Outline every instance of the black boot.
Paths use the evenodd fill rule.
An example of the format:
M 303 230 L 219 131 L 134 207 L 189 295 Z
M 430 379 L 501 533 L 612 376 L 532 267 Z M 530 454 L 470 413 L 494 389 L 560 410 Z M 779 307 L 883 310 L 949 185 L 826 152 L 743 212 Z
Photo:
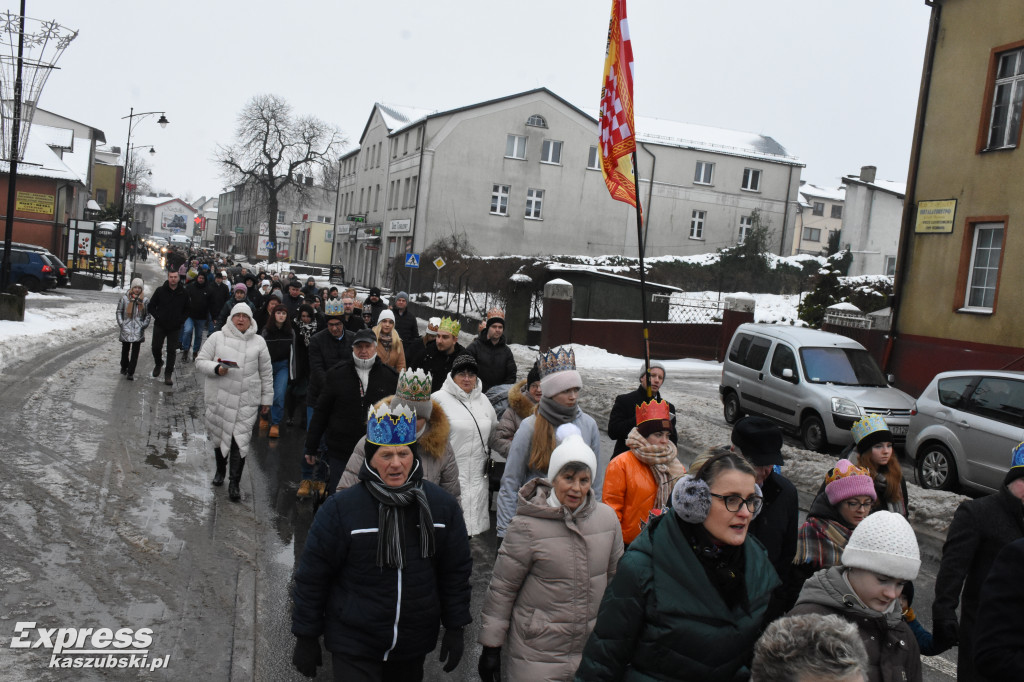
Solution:
M 237 447 L 232 447 L 230 454 L 230 471 L 228 491 L 230 500 L 236 502 L 240 501 L 241 497 L 239 488 L 239 484 L 243 469 L 244 469 L 245 459 L 241 457 Z
M 215 448 L 216 472 L 211 485 L 218 486 L 223 485 L 226 473 L 228 460 L 224 457 L 220 448 Z

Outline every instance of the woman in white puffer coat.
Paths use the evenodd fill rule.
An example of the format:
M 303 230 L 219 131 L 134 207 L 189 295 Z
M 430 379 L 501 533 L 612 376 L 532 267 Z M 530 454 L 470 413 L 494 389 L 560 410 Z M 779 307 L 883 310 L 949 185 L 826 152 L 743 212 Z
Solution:
M 228 461 L 223 454 L 224 449 L 230 452 L 229 498 L 233 501 L 240 501 L 239 483 L 246 457 L 249 453 L 252 432 L 258 412 L 267 414 L 273 399 L 273 374 L 269 351 L 263 337 L 258 334 L 250 306 L 243 302 L 233 306 L 228 322 L 220 330 L 211 335 L 203 345 L 195 362 L 197 371 L 206 377 L 205 390 L 206 411 L 205 418 L 208 438 L 215 444 L 216 472 L 212 485 L 222 486 Z
M 450 440 L 458 467 L 462 506 L 468 534 L 472 536 L 485 532 L 489 527 L 489 511 L 490 493 L 485 467 L 490 455 L 490 448 L 497 424 L 497 417 L 490 402 L 482 393 L 482 385 L 477 376 L 477 364 L 474 357 L 464 353 L 453 361 L 451 372 L 446 378 L 442 387 L 431 396 L 444 411 L 450 423 Z

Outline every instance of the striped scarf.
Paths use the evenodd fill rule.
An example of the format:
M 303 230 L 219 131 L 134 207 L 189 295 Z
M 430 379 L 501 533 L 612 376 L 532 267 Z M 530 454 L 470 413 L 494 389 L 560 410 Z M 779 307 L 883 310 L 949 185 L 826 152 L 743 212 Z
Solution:
M 808 517 L 798 533 L 797 548 L 793 563 L 797 565 L 810 563 L 815 569 L 826 568 L 840 564 L 842 553 L 853 531 L 845 526 L 833 520 L 816 517 Z
M 433 519 L 427 498 L 422 489 L 422 469 L 418 455 L 414 460 L 413 468 L 407 480 L 402 486 L 394 487 L 387 486 L 376 471 L 368 466 L 369 456 L 363 461 L 360 478 L 371 495 L 378 503 L 378 540 L 376 566 L 401 569 L 405 567 L 405 548 L 402 535 L 405 509 L 416 502 L 419 510 L 419 520 L 421 556 L 427 558 L 434 555 L 435 545 Z

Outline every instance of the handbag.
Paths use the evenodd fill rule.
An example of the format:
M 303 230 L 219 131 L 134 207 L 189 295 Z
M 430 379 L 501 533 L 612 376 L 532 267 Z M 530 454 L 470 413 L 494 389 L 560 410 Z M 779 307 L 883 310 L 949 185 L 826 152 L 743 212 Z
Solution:
M 487 454 L 487 459 L 484 465 L 484 474 L 488 481 L 489 491 L 494 492 L 500 489 L 501 480 L 504 473 L 505 463 L 495 461 L 490 455 L 490 451 L 482 435 L 478 422 L 472 412 L 465 403 L 461 401 L 457 401 L 470 415 L 476 428 L 484 450 Z

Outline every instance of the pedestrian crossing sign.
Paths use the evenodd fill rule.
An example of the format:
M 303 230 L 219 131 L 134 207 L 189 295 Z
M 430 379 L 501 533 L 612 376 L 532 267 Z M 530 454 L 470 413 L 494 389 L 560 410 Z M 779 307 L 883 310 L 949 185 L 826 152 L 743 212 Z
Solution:
M 420 254 L 412 253 L 407 253 L 405 261 L 405 267 L 410 268 L 419 268 L 419 264 Z

